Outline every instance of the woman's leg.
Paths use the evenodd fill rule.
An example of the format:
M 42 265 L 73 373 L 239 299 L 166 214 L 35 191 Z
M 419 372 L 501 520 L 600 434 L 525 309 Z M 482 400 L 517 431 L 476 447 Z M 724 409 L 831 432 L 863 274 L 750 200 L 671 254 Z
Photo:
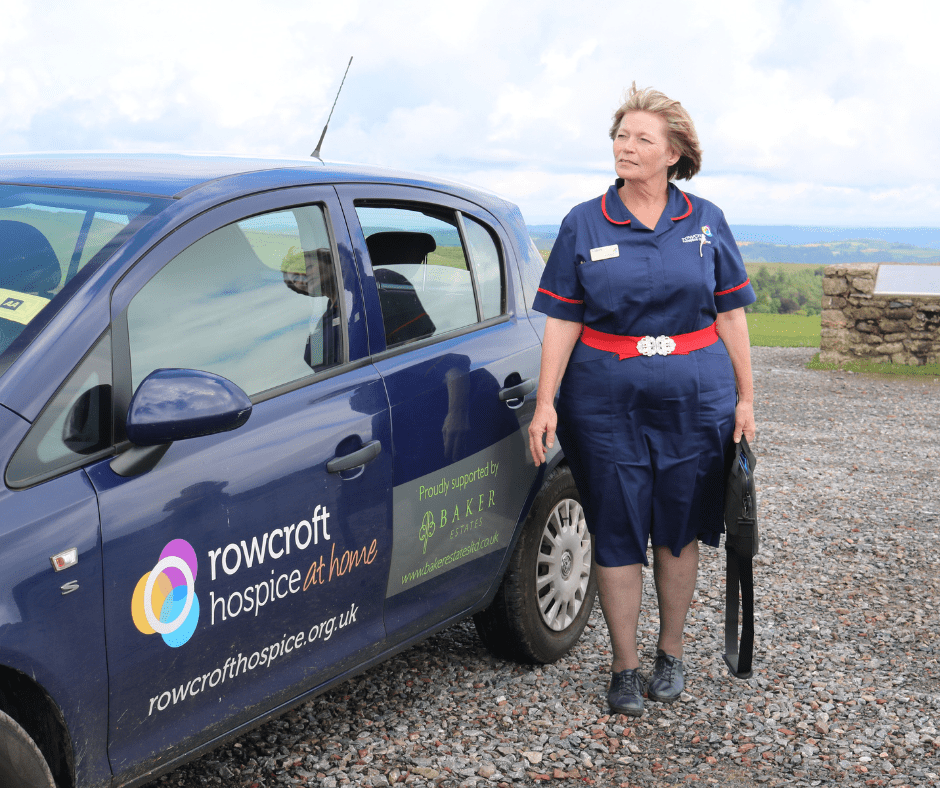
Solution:
M 642 563 L 618 567 L 606 567 L 595 565 L 598 579 L 598 589 L 602 608 L 609 631 L 613 653 L 612 672 L 617 673 L 629 669 L 635 669 L 639 667 L 637 648 L 637 628 L 642 595 Z
M 660 630 L 658 648 L 669 655 L 681 659 L 683 655 L 683 634 L 686 617 L 695 591 L 699 558 L 698 540 L 694 540 L 682 549 L 679 557 L 673 556 L 669 548 L 665 546 L 654 547 L 654 578 L 657 592 L 660 615 Z

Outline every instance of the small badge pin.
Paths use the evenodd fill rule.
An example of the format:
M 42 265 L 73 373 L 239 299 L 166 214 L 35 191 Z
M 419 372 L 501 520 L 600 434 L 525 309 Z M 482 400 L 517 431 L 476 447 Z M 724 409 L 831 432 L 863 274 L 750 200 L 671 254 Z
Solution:
M 710 241 L 707 239 L 706 234 L 700 234 L 700 257 L 703 257 L 703 247 L 706 243 L 710 245 Z M 703 227 L 703 230 L 708 229 L 705 227 Z

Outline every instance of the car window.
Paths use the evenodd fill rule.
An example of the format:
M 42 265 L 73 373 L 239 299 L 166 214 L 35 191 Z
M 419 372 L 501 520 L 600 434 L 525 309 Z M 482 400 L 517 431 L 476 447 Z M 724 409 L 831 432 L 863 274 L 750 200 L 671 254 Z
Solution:
M 525 256 L 521 260 L 520 272 L 522 277 L 523 291 L 527 309 L 531 310 L 545 266 L 545 262 L 534 242 L 530 237 Z
M 249 396 L 292 382 L 339 363 L 343 359 L 344 335 L 338 296 L 339 282 L 325 211 L 319 206 L 305 206 L 261 215 L 222 227 L 197 241 L 162 268 L 133 299 L 127 310 L 133 389 L 151 372 L 160 368 L 186 368 L 214 372 L 238 384 Z
M 490 231 L 481 223 L 469 215 L 463 215 L 465 235 L 471 256 L 481 303 L 483 319 L 495 317 L 504 312 L 502 276 L 502 269 L 497 245 Z
M 469 255 L 462 242 L 459 217 L 456 211 L 436 206 L 367 205 L 356 203 L 356 212 L 365 237 L 379 295 L 387 346 L 393 347 L 467 327 L 481 320 L 477 305 L 477 287 L 484 300 L 482 313 L 485 318 L 501 312 L 503 298 L 499 256 L 489 232 L 469 216 L 464 223 Z M 475 267 L 471 270 L 471 258 Z
M 4 205 L 4 195 L 0 190 L 0 221 L 5 237 L 20 240 L 36 238 L 32 243 L 35 259 L 40 260 L 41 248 L 50 250 L 59 269 L 58 276 L 52 271 L 42 283 L 44 293 L 54 293 L 111 240 L 137 215 L 146 207 L 147 203 L 141 200 L 116 200 L 98 196 L 82 199 L 66 199 L 66 195 L 48 190 L 35 190 L 13 193 L 12 187 L 4 187 L 12 194 L 5 200 L 10 204 Z M 27 225 L 34 230 L 30 233 L 22 225 Z M 42 245 L 41 236 L 47 243 Z
M 111 350 L 110 333 L 108 331 L 80 364 L 37 419 L 26 438 L 17 450 L 7 469 L 7 483 L 14 487 L 34 483 L 68 469 L 86 463 L 91 456 L 110 449 L 112 441 Z
M 4 371 L 75 291 L 82 280 L 152 216 L 172 201 L 163 199 L 78 190 L 0 185 L 0 355 L 0 372 Z
M 79 270 L 93 258 L 99 251 L 127 225 L 131 218 L 126 214 L 99 211 L 89 219 L 87 215 L 83 217 L 83 226 L 87 224 L 87 232 L 78 257 L 77 269 Z M 76 248 L 79 243 L 76 239 Z

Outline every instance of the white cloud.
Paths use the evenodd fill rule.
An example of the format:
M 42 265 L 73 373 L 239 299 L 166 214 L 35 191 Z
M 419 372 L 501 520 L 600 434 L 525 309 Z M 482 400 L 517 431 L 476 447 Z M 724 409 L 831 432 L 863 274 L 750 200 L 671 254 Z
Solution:
M 386 166 L 395 166 L 396 152 L 402 149 L 421 152 L 422 157 L 428 160 L 448 161 L 458 159 L 464 155 L 463 146 L 466 140 L 463 132 L 468 122 L 466 114 L 458 108 L 435 103 L 405 109 L 395 109 L 378 125 L 362 125 L 366 122 L 358 116 L 354 119 L 360 122 L 354 126 L 348 125 L 330 131 L 327 135 L 342 134 L 345 148 L 354 148 L 358 161 Z M 330 139 L 331 145 L 337 141 Z
M 168 0 L 157 7 L 98 0 L 77 0 L 50 13 L 38 0 L 4 0 L 4 24 L 0 31 L 0 151 L 76 148 L 213 150 L 303 156 L 315 146 L 350 55 L 356 56 L 322 150 L 327 158 L 378 163 L 474 181 L 519 202 L 527 217 L 557 222 L 573 203 L 601 193 L 613 177 L 607 133 L 611 113 L 633 78 L 681 100 L 694 116 L 703 145 L 705 170 L 692 188 L 715 190 L 716 202 L 755 223 L 796 222 L 811 211 L 823 223 L 837 223 L 848 205 L 859 215 L 893 216 L 900 225 L 936 224 L 936 195 L 932 188 L 940 157 L 931 140 L 940 120 L 940 59 L 936 55 L 929 0 L 719 0 L 710 4 L 689 0 L 653 5 L 630 0 L 623 4 L 474 0 L 454 4 L 426 0 L 376 1 L 275 0 L 264 6 L 242 0 Z
M 3 24 L 0 28 L 0 46 L 5 46 L 25 37 L 26 31 L 23 23 L 28 13 L 27 0 L 3 0 L 0 4 L 0 13 L 3 19 Z
M 787 180 L 773 182 L 757 176 L 735 175 L 714 177 L 698 176 L 688 190 L 721 206 L 730 224 L 795 224 L 807 226 L 873 226 L 878 227 L 935 226 L 935 221 L 916 221 L 920 217 L 936 216 L 940 210 L 940 186 L 933 184 L 918 184 L 890 187 L 833 186 L 805 181 Z M 910 205 L 917 205 L 922 214 L 911 214 Z
M 523 207 L 524 215 L 529 224 L 557 224 L 566 213 L 575 205 L 598 196 L 604 192 L 609 185 L 604 177 L 578 174 L 550 173 L 539 170 L 479 170 L 466 173 L 459 180 L 487 189 Z M 451 177 L 458 178 L 455 173 Z

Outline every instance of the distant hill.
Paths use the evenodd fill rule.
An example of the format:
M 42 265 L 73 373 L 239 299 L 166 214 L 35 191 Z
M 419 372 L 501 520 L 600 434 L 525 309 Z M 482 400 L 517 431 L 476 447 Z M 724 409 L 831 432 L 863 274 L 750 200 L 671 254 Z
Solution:
M 738 244 L 745 262 L 783 262 L 828 265 L 837 263 L 860 262 L 933 263 L 940 263 L 940 249 L 920 247 L 909 244 L 872 239 L 855 239 L 850 240 L 794 245 L 762 243 L 738 240 Z
M 786 262 L 825 265 L 843 262 L 940 263 L 940 228 L 837 228 L 815 227 L 735 225 L 732 230 L 738 242 L 745 262 Z M 533 241 L 540 250 L 550 250 L 558 233 L 558 225 L 535 225 L 528 228 Z
M 731 229 L 738 242 L 750 242 L 780 245 L 803 245 L 869 239 L 924 248 L 940 249 L 940 228 L 817 227 L 793 226 L 734 225 Z
M 529 225 L 527 228 L 532 239 L 538 249 L 547 251 L 551 249 L 557 236 L 559 229 L 559 225 Z

